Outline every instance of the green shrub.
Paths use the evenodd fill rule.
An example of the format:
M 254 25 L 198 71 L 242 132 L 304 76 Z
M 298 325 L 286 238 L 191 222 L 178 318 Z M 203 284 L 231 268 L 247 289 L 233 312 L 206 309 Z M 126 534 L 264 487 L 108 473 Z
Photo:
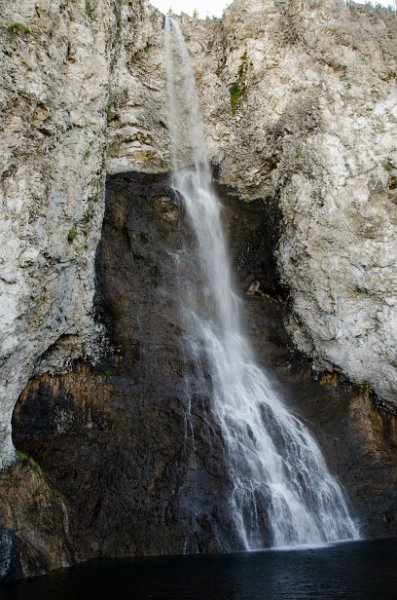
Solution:
M 25 453 L 17 449 L 16 448 L 16 453 L 18 457 L 21 461 L 25 461 L 29 463 L 29 464 L 32 468 L 36 469 L 38 468 L 38 464 L 32 457 Z
M 113 105 L 112 103 L 108 103 L 105 110 L 106 112 L 107 123 L 108 122 L 109 122 L 114 118 L 116 114 L 113 110 Z
M 31 32 L 30 28 L 23 24 L 19 22 L 13 22 L 7 26 L 7 30 L 11 33 L 31 33 Z
M 248 70 L 249 66 L 248 55 L 246 49 L 241 57 L 241 63 L 238 70 L 238 78 L 241 79 L 244 77 Z
M 89 0 L 86 0 L 85 3 L 85 9 L 87 16 L 91 19 L 93 19 L 95 16 L 95 11 L 91 4 Z
M 395 176 L 391 176 L 389 182 L 389 189 L 392 190 L 396 190 L 397 188 L 397 177 Z
M 391 172 L 394 168 L 394 167 L 393 163 L 389 160 L 383 164 L 384 169 L 388 172 Z
M 246 78 L 249 68 L 252 64 L 249 60 L 247 52 L 245 50 L 241 57 L 241 62 L 237 72 L 237 80 L 229 86 L 231 108 L 233 115 L 238 105 L 239 101 L 246 91 Z
M 230 101 L 231 105 L 232 113 L 234 113 L 238 105 L 240 98 L 244 95 L 245 91 L 246 88 L 236 81 L 237 82 L 232 83 L 230 87 L 229 86 L 230 97 Z
M 77 236 L 77 230 L 75 225 L 74 225 L 69 229 L 67 239 L 70 245 L 73 242 Z
M 92 209 L 87 209 L 83 215 L 83 220 L 87 223 L 91 220 L 94 215 L 94 211 Z

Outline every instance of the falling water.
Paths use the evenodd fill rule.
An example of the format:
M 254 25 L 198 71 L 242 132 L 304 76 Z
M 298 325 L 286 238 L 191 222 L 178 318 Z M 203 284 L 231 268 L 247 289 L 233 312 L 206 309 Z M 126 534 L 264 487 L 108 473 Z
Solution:
M 203 126 L 191 63 L 180 28 L 175 21 L 167 17 L 165 22 L 167 85 L 169 101 L 169 127 L 172 145 L 173 185 L 183 199 L 188 216 L 197 241 L 197 250 L 203 282 L 197 298 L 191 293 L 183 308 L 198 340 L 210 372 L 214 413 L 221 427 L 227 455 L 229 474 L 234 486 L 231 502 L 234 521 L 243 546 L 248 550 L 264 547 L 264 519 L 271 531 L 274 546 L 314 545 L 346 539 L 358 539 L 359 531 L 350 516 L 339 484 L 329 472 L 318 445 L 304 425 L 290 413 L 273 388 L 266 373 L 257 366 L 249 343 L 241 328 L 239 312 L 239 301 L 233 290 L 231 269 L 220 214 L 220 203 L 211 183 L 211 174 L 204 141 Z M 197 350 L 197 342 L 191 344 Z

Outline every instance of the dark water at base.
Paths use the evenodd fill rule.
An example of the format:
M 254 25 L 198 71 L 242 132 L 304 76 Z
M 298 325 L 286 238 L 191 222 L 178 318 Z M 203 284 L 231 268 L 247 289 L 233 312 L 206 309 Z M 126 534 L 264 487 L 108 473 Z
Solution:
M 319 549 L 292 551 L 274 551 L 228 555 L 180 557 L 152 559 L 91 562 L 75 568 L 55 572 L 47 576 L 4 585 L 0 585 L 0 598 L 6 600 L 219 600 L 326 600 L 330 599 L 363 600 L 397 600 L 397 540 L 382 540 L 378 541 L 352 543 Z

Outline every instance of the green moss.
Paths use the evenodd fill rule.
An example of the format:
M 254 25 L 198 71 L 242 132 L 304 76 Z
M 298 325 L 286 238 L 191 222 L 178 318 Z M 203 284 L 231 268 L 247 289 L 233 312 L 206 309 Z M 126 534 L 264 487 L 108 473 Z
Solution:
M 16 453 L 18 457 L 21 461 L 25 461 L 29 463 L 29 464 L 32 468 L 36 469 L 38 468 L 38 464 L 32 457 L 25 453 L 17 449 L 16 448 Z
M 85 11 L 89 19 L 94 19 L 95 17 L 95 10 L 91 4 L 90 0 L 85 0 Z
M 23 24 L 19 22 L 13 22 L 7 26 L 7 30 L 11 33 L 31 33 L 31 32 L 30 28 Z
M 388 172 L 390 172 L 395 168 L 393 164 L 389 159 L 388 161 L 383 164 L 384 169 Z
M 91 195 L 93 196 L 89 196 L 87 199 L 88 202 L 92 202 L 97 203 L 99 202 L 99 198 L 98 195 Z
M 112 103 L 108 103 L 105 110 L 106 112 L 107 123 L 108 122 L 110 122 L 116 115 L 116 114 L 113 109 L 113 105 Z
M 235 82 L 231 84 L 229 88 L 230 96 L 230 100 L 232 112 L 234 114 L 241 98 L 245 94 L 246 90 L 246 80 L 248 71 L 251 64 L 248 57 L 247 51 L 244 51 L 241 57 L 241 62 L 237 72 L 237 78 Z
M 369 381 L 365 380 L 362 383 L 361 387 L 364 389 L 368 389 L 367 390 L 371 388 Z
M 94 212 L 92 209 L 87 209 L 83 215 L 83 218 L 84 222 L 88 223 L 92 218 L 94 216 Z
M 70 229 L 69 228 L 67 239 L 70 244 L 73 243 L 73 242 L 77 236 L 77 231 L 76 226 L 73 225 Z
M 90 19 L 94 19 L 95 15 L 95 11 L 91 4 L 89 0 L 86 0 L 85 3 L 85 10 L 87 15 Z
M 248 55 L 246 50 L 241 57 L 241 63 L 238 70 L 238 76 L 240 80 L 244 77 L 248 70 L 249 66 Z
M 103 374 L 106 378 L 111 377 L 113 373 L 112 372 L 111 370 L 105 370 L 103 373 Z
M 244 94 L 246 89 L 245 86 L 236 81 L 229 87 L 230 97 L 230 101 L 232 112 L 233 114 L 236 110 L 240 99 Z

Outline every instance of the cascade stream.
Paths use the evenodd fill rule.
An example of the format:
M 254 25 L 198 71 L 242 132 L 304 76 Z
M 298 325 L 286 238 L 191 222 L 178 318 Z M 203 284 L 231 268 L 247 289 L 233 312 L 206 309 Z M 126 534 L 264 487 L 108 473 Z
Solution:
M 168 123 L 172 147 L 173 186 L 183 200 L 186 212 L 196 238 L 202 285 L 196 294 L 193 289 L 182 301 L 185 320 L 195 332 L 195 341 L 191 343 L 191 351 L 208 366 L 211 383 L 212 408 L 223 435 L 229 472 L 234 488 L 231 503 L 234 521 L 243 547 L 251 551 L 264 546 L 264 519 L 271 532 L 273 547 L 286 547 L 320 544 L 359 538 L 359 530 L 349 513 L 342 489 L 328 469 L 319 447 L 305 425 L 290 412 L 272 385 L 269 376 L 257 365 L 251 348 L 240 322 L 239 300 L 233 289 L 233 281 L 225 236 L 222 227 L 220 202 L 212 186 L 210 165 L 207 156 L 200 108 L 191 64 L 180 28 L 173 19 L 165 17 L 165 48 L 169 110 Z

